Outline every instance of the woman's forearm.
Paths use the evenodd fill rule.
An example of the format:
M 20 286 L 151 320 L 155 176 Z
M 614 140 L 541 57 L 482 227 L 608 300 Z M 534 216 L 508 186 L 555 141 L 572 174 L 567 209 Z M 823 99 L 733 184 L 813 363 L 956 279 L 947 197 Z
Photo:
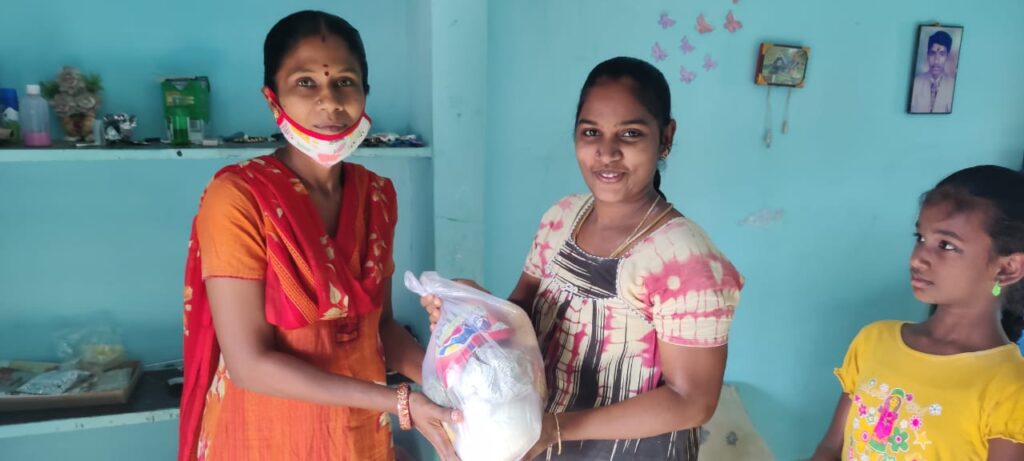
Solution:
M 684 396 L 667 386 L 662 386 L 654 390 L 616 404 L 588 410 L 565 413 L 558 416 L 563 441 L 578 440 L 608 440 L 644 438 L 702 425 L 711 417 L 717 404 L 717 396 L 706 396 L 700 395 Z
M 425 353 L 424 349 L 403 326 L 393 319 L 381 319 L 380 332 L 384 349 L 386 365 L 390 369 L 402 374 L 417 383 L 422 383 L 421 371 Z
M 232 368 L 229 361 L 229 372 L 233 383 L 248 390 L 277 397 L 305 401 L 319 404 L 351 407 L 383 412 L 396 413 L 397 395 L 395 390 L 377 384 L 325 372 L 298 358 L 285 353 L 274 351 L 267 351 L 257 356 L 247 360 L 245 364 Z

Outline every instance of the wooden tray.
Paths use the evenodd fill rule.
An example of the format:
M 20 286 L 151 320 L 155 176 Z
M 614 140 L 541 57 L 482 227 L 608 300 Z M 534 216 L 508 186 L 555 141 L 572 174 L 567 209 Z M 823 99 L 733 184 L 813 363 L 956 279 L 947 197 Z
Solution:
M 141 364 L 136 361 L 132 361 L 106 371 L 124 368 L 132 368 L 131 376 L 126 386 L 120 389 L 97 392 L 88 392 L 60 395 L 24 395 L 0 396 L 0 411 L 15 411 L 79 407 L 110 404 L 119 404 L 128 402 L 141 374 Z

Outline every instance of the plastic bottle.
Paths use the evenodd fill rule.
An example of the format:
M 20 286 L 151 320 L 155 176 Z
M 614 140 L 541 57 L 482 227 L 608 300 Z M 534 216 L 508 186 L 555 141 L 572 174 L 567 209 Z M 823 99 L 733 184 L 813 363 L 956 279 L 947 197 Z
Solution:
M 51 140 L 49 122 L 50 118 L 49 109 L 47 103 L 40 94 L 40 85 L 26 85 L 26 96 L 21 104 L 21 133 L 25 146 L 32 147 L 45 147 L 51 145 Z

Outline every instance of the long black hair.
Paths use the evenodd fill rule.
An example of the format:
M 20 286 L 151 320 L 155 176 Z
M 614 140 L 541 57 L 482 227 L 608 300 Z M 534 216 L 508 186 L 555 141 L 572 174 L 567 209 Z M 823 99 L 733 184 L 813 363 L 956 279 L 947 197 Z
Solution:
M 923 205 L 939 203 L 950 204 L 955 212 L 982 211 L 987 217 L 986 230 L 992 241 L 993 256 L 1004 256 L 1024 252 L 1024 175 L 1008 168 L 991 165 L 983 165 L 960 170 L 939 182 L 935 188 L 925 194 L 923 198 Z M 1003 287 L 1002 326 L 1010 341 L 1017 342 L 1021 339 L 1024 326 L 1024 283 L 1019 282 Z
M 359 31 L 345 20 L 337 16 L 320 11 L 308 10 L 294 13 L 278 21 L 267 34 L 264 44 L 264 85 L 277 93 L 275 77 L 284 59 L 293 49 L 299 41 L 311 37 L 332 34 L 343 40 L 357 59 L 361 68 L 364 94 L 369 94 L 368 68 L 365 49 Z
M 590 89 L 601 80 L 608 79 L 616 80 L 626 78 L 634 82 L 634 96 L 657 121 L 660 129 L 659 136 L 667 128 L 671 121 L 671 96 L 668 83 L 663 74 L 655 67 L 646 61 L 629 57 L 615 57 L 600 63 L 590 72 L 581 90 L 575 118 L 578 122 L 581 110 Z M 661 173 L 656 168 L 653 183 L 654 189 L 664 200 L 665 196 L 660 189 L 661 179 Z

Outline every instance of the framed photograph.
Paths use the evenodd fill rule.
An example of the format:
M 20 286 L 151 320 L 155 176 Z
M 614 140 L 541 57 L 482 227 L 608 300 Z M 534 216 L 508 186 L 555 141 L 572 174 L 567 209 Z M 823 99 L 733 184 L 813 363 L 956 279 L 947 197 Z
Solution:
M 808 47 L 762 43 L 760 47 L 759 59 L 756 69 L 755 83 L 759 85 L 797 87 L 803 87 L 810 50 Z
M 940 25 L 919 25 L 918 41 L 910 94 L 908 112 L 912 114 L 950 114 L 952 109 L 963 31 L 963 27 Z

